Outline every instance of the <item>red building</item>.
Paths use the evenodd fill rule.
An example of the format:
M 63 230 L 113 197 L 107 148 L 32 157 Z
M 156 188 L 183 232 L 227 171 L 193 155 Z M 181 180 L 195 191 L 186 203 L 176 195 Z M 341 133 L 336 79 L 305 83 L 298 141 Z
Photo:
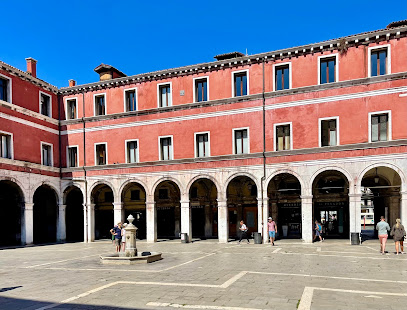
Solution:
M 384 29 L 308 45 L 254 55 L 233 53 L 216 56 L 213 62 L 130 76 L 104 63 L 94 70 L 101 76 L 98 82 L 78 86 L 72 79 L 69 87 L 58 89 L 14 68 L 2 63 L 0 69 L 8 94 L 2 101 L 0 130 L 9 135 L 8 149 L 15 156 L 1 159 L 1 191 L 15 193 L 8 215 L 21 229 L 24 237 L 7 238 L 22 243 L 62 240 L 92 240 L 107 237 L 113 223 L 124 220 L 130 213 L 136 216 L 139 238 L 152 242 L 160 238 L 175 238 L 185 232 L 189 237 L 216 238 L 223 243 L 236 235 L 238 222 L 243 218 L 252 232 L 260 232 L 267 239 L 264 223 L 270 215 L 277 220 L 280 238 L 300 238 L 308 242 L 312 240 L 313 220 L 323 222 L 325 236 L 335 238 L 349 238 L 352 233 L 369 232 L 373 226 L 361 226 L 367 215 L 377 218 L 384 214 L 391 224 L 397 217 L 407 222 L 406 170 L 407 126 L 406 120 L 407 72 L 407 21 L 391 23 Z M 37 237 L 36 224 L 47 216 L 48 236 Z M 48 117 L 42 115 L 39 104 L 43 93 L 50 95 Z M 52 197 L 41 191 L 54 191 Z

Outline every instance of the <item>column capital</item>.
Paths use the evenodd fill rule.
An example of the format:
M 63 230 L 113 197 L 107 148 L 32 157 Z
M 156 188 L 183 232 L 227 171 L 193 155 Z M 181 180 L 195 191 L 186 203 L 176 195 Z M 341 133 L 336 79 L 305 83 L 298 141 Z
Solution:
M 312 199 L 313 197 L 313 195 L 301 195 L 300 198 L 303 199 Z
M 225 199 L 216 199 L 219 205 L 220 204 L 224 204 L 222 203 L 227 204 L 227 200 Z
M 264 198 L 256 198 L 258 202 L 261 202 L 263 199 L 263 201 L 267 201 L 271 198 L 267 197 L 262 197 Z
M 406 196 L 407 199 L 407 192 L 405 191 L 400 191 L 400 195 L 402 196 Z
M 24 205 L 24 209 L 27 210 L 33 210 L 34 203 L 30 203 L 26 202 Z
M 361 198 L 362 194 L 360 193 L 358 194 L 349 194 L 347 195 L 351 198 Z
M 66 209 L 66 204 L 59 204 L 58 206 L 60 211 L 61 210 L 62 211 Z
M 179 202 L 181 203 L 179 204 L 189 204 L 190 203 L 189 199 L 188 201 L 184 200 Z
M 113 209 L 116 210 L 121 210 L 123 209 L 123 205 L 125 205 L 121 202 L 113 202 Z

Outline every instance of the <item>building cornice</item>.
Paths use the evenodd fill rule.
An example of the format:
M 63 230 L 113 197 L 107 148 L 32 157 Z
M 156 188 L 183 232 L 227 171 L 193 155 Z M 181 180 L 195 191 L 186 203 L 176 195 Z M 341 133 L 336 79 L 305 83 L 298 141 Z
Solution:
M 140 116 L 185 110 L 199 109 L 201 108 L 232 104 L 244 101 L 245 102 L 258 100 L 262 99 L 262 93 L 252 95 L 222 99 L 196 103 L 192 103 L 162 108 L 158 108 L 136 111 L 111 114 L 100 116 L 95 116 L 78 119 L 61 121 L 61 125 L 71 125 L 86 122 L 95 122 L 105 120 L 110 120 L 123 118 Z M 398 73 L 375 77 L 364 78 L 355 80 L 344 81 L 319 85 L 308 86 L 304 87 L 265 93 L 265 98 L 268 99 L 309 93 L 341 88 L 356 86 L 373 84 L 403 79 L 407 79 L 407 72 L 401 72 L 403 73 Z M 283 103 L 281 105 L 289 105 L 291 102 Z M 331 97 L 322 97 L 318 99 L 329 98 Z
M 58 92 L 58 88 L 38 78 L 34 77 L 30 74 L 7 64 L 1 61 L 0 62 L 0 70 L 3 70 L 12 75 L 20 78 L 42 88 L 47 91 L 57 94 Z
M 87 166 L 84 168 L 88 171 L 113 170 L 118 169 L 124 169 L 156 166 L 163 166 L 185 164 L 191 164 L 211 162 L 218 162 L 235 160 L 258 159 L 263 158 L 263 152 L 259 152 L 257 153 L 235 155 L 226 155 L 197 158 L 178 159 L 167 161 L 154 161 L 135 163 L 130 163 L 112 164 L 101 166 Z M 272 158 L 288 156 L 292 156 L 338 152 L 354 151 L 361 150 L 374 149 L 394 147 L 407 146 L 407 139 L 399 139 L 390 141 L 380 142 L 362 143 L 336 146 L 320 147 L 282 151 L 273 151 L 265 152 L 265 156 L 268 158 Z M 63 168 L 61 173 L 83 172 L 83 167 L 78 167 L 76 168 Z
M 78 93 L 85 93 L 107 88 L 118 87 L 131 84 L 166 79 L 179 76 L 201 73 L 223 69 L 249 65 L 264 62 L 272 62 L 276 60 L 283 60 L 288 58 L 303 56 L 311 54 L 337 50 L 335 51 L 345 52 L 350 47 L 356 47 L 400 38 L 407 35 L 407 26 L 403 26 L 387 29 L 377 30 L 311 44 L 251 55 L 226 60 L 209 62 L 204 63 L 157 71 L 130 76 L 104 81 L 85 84 L 72 87 L 59 89 L 59 94 L 64 95 L 70 95 Z

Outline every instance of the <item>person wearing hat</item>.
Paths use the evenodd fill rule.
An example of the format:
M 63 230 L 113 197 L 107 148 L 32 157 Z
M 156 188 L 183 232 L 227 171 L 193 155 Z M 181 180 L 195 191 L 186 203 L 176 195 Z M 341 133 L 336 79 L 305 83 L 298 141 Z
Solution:
M 275 222 L 273 221 L 272 217 L 270 217 L 269 216 L 267 225 L 268 229 L 269 239 L 270 243 L 272 243 L 272 246 L 274 246 L 274 242 L 277 231 L 277 226 Z

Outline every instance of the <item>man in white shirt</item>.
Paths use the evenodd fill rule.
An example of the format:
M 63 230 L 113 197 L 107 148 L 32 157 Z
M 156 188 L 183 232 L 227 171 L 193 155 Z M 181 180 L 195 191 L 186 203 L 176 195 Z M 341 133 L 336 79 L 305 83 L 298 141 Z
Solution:
M 240 236 L 239 243 L 240 245 L 242 238 L 243 240 L 243 237 L 247 239 L 247 243 L 249 244 L 250 243 L 249 240 L 247 233 L 248 229 L 246 225 L 245 225 L 243 220 L 240 221 L 240 226 L 239 228 L 240 232 Z

